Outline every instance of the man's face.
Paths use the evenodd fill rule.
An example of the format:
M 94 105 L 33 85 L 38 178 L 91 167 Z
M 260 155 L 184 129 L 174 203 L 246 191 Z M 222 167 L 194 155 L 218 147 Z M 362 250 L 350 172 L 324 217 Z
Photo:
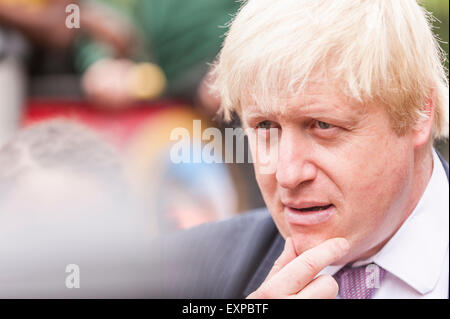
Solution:
M 267 128 L 278 128 L 278 141 L 276 145 L 278 152 L 275 168 L 271 174 L 264 170 L 258 158 L 254 156 L 256 178 L 266 203 L 279 230 L 284 237 L 293 237 L 297 255 L 331 237 L 345 237 L 351 245 L 351 253 L 342 262 L 348 262 L 357 258 L 367 257 L 375 251 L 397 230 L 413 207 L 411 203 L 414 151 L 413 137 L 410 133 L 400 136 L 392 129 L 392 124 L 386 111 L 381 105 L 361 105 L 343 97 L 325 85 L 311 85 L 300 98 L 280 99 L 280 103 L 266 112 L 250 101 L 242 107 L 241 117 L 246 128 L 255 128 L 259 139 L 269 137 Z

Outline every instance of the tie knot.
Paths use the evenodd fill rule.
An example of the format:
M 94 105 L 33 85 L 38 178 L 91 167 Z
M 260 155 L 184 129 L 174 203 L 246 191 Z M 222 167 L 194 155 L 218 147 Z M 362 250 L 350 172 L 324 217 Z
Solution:
M 377 288 L 379 288 L 382 281 L 385 275 L 386 271 L 377 265 L 373 263 L 364 266 L 354 267 L 346 266 L 333 276 L 339 284 L 339 296 L 343 299 L 371 299 L 375 293 Z

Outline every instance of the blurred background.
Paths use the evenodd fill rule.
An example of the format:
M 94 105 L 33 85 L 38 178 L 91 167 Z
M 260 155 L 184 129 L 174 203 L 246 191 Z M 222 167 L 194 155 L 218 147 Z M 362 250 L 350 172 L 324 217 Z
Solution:
M 0 146 L 5 145 L 19 131 L 38 123 L 59 119 L 78 123 L 94 131 L 120 152 L 123 161 L 126 180 L 141 209 L 149 214 L 148 225 L 154 235 L 191 227 L 206 222 L 226 218 L 263 205 L 251 164 L 241 163 L 232 164 L 214 163 L 173 164 L 169 159 L 170 135 L 174 128 L 186 128 L 192 135 L 194 119 L 201 119 L 202 128 L 215 127 L 223 131 L 225 126 L 213 117 L 220 102 L 208 93 L 206 72 L 221 48 L 225 26 L 241 4 L 233 0 L 78 0 L 0 0 Z M 59 150 L 35 147 L 38 154 L 66 152 L 67 158 L 79 156 L 74 149 Z M 22 138 L 28 153 L 37 142 Z M 43 128 L 39 134 L 49 136 L 53 135 Z M 31 160 L 36 163 L 42 158 L 37 156 Z M 56 133 L 61 127 L 51 129 Z M 77 141 L 81 146 L 86 141 Z
M 157 234 L 194 226 L 204 222 L 226 218 L 264 205 L 250 164 L 172 164 L 169 160 L 170 134 L 173 128 L 183 127 L 192 132 L 193 119 L 202 119 L 202 128 L 215 127 L 224 130 L 224 124 L 216 121 L 214 115 L 219 103 L 206 89 L 209 80 L 206 75 L 209 66 L 218 52 L 226 30 L 225 26 L 240 5 L 233 0 L 78 0 L 0 0 L 0 146 L 5 143 L 19 130 L 50 119 L 61 118 L 81 124 L 93 130 L 119 151 L 124 160 L 126 178 L 134 194 L 142 202 L 142 209 L 150 215 L 149 227 Z M 435 15 L 434 30 L 441 40 L 442 47 L 448 54 L 449 2 L 445 0 L 424 0 L 423 5 Z M 436 145 L 447 160 L 449 155 L 447 141 Z M 78 7 L 67 7 L 74 3 Z
M 445 0 L 423 0 L 421 2 L 426 9 L 431 13 L 432 13 L 435 18 L 433 25 L 435 34 L 437 35 L 440 40 L 441 47 L 445 52 L 447 58 L 445 62 L 445 66 L 447 71 L 447 76 L 448 78 L 449 60 L 448 61 L 449 53 L 449 1 Z M 437 148 L 445 158 L 448 163 L 449 157 L 449 146 L 448 141 L 444 141 L 438 142 L 436 146 Z

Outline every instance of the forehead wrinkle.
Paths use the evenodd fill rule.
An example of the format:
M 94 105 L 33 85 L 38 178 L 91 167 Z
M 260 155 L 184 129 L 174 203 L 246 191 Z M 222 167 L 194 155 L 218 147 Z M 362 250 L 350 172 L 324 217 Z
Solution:
M 319 117 L 322 113 L 330 115 L 337 115 L 344 116 L 351 121 L 356 121 L 367 114 L 367 105 L 363 101 L 359 101 L 343 93 L 339 83 L 332 81 L 324 81 L 324 79 L 310 80 L 306 86 L 291 94 L 284 92 L 281 86 L 276 94 L 268 96 L 259 96 L 255 93 L 251 94 L 249 91 L 243 96 L 242 115 L 247 114 L 253 117 L 272 117 L 276 119 L 291 120 L 294 118 L 298 118 L 310 116 Z
M 352 118 L 357 118 L 367 113 L 366 105 L 363 102 L 359 101 L 340 93 L 338 87 L 332 86 L 327 86 L 322 84 L 314 87 L 308 92 L 301 94 L 297 97 L 290 99 L 288 104 L 290 108 L 301 109 L 305 112 L 309 112 L 313 113 L 315 108 L 319 111 L 322 109 L 327 111 L 332 110 L 340 114 L 344 114 Z

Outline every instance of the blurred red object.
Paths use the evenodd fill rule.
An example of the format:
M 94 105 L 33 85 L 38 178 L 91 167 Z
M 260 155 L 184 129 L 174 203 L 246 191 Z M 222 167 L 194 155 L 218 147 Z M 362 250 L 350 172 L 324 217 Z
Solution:
M 22 125 L 27 126 L 43 121 L 58 118 L 63 118 L 72 120 L 84 124 L 97 131 L 109 141 L 115 144 L 120 148 L 124 148 L 133 137 L 141 125 L 145 124 L 150 118 L 154 117 L 162 111 L 172 107 L 186 106 L 178 100 L 164 100 L 146 103 L 135 107 L 111 112 L 92 107 L 89 102 L 81 100 L 65 100 L 43 99 L 32 99 L 28 101 L 26 109 L 24 113 Z

